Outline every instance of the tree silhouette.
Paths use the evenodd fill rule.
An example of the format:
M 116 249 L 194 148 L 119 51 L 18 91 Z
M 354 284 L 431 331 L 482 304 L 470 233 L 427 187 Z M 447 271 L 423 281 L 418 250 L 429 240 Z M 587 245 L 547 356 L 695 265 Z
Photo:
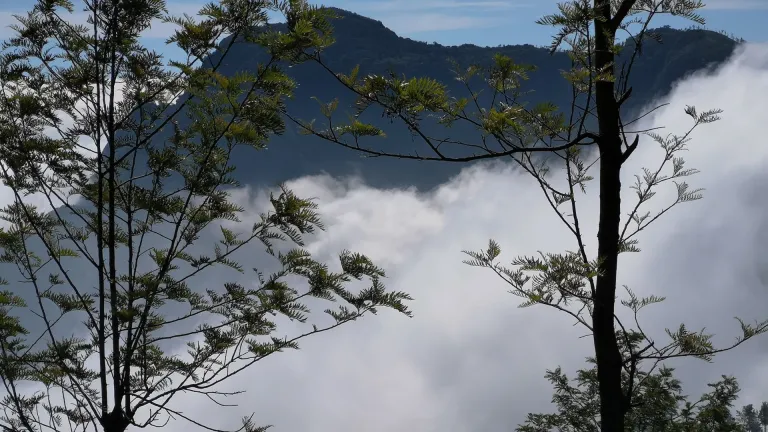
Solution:
M 402 76 L 396 73 L 360 75 L 359 67 L 344 73 L 332 70 L 323 59 L 322 51 L 305 51 L 305 57 L 323 67 L 356 96 L 357 114 L 346 122 L 334 116 L 339 100 L 321 104 L 321 121 L 306 121 L 286 113 L 301 131 L 368 156 L 457 163 L 495 159 L 510 161 L 536 178 L 546 200 L 574 237 L 573 250 L 517 257 L 508 267 L 498 262 L 503 248 L 492 239 L 485 250 L 468 252 L 470 265 L 488 268 L 512 287 L 511 293 L 522 297 L 522 306 L 544 305 L 568 314 L 592 336 L 595 354 L 600 431 L 625 431 L 626 419 L 634 408 L 635 375 L 653 372 L 664 360 L 688 356 L 708 359 L 768 330 L 768 321 L 747 324 L 739 320 L 742 334 L 733 345 L 714 347 L 707 332 L 690 330 L 683 324 L 668 332 L 669 342 L 653 341 L 636 318 L 631 325 L 616 317 L 617 297 L 622 294 L 618 274 L 618 255 L 639 252 L 639 237 L 644 230 L 677 205 L 702 198 L 701 190 L 690 187 L 684 180 L 698 172 L 686 166 L 682 157 L 693 129 L 719 119 L 720 110 L 685 109 L 694 124 L 681 134 L 662 135 L 653 130 L 637 130 L 637 122 L 649 112 L 628 119 L 621 108 L 633 96 L 629 81 L 635 61 L 648 41 L 660 39 L 648 26 L 657 15 L 672 14 L 704 25 L 704 19 L 696 13 L 704 4 L 698 0 L 575 0 L 557 4 L 559 11 L 537 21 L 557 29 L 550 51 L 566 50 L 572 61 L 571 69 L 562 72 L 570 84 L 572 96 L 570 106 L 560 107 L 547 103 L 529 106 L 524 85 L 532 66 L 518 64 L 504 55 L 495 55 L 492 66 L 455 65 L 456 79 L 466 87 L 466 97 L 448 94 L 445 85 L 431 78 Z M 656 166 L 644 168 L 630 187 L 637 193 L 636 201 L 623 208 L 621 179 L 625 164 L 639 144 L 642 135 L 659 146 L 662 154 Z M 385 137 L 382 129 L 364 121 L 363 112 L 377 110 L 383 116 L 408 128 L 419 147 L 405 154 L 372 143 Z M 584 240 L 579 198 L 598 177 L 599 213 L 596 256 L 590 256 Z M 660 296 L 639 297 L 625 286 L 626 296 L 620 302 L 637 316 L 642 308 L 665 299 Z M 668 185 L 676 190 L 676 198 L 652 211 L 647 206 L 659 189 Z M 458 125 L 477 131 L 474 139 L 458 139 L 450 129 Z M 441 133 L 430 133 L 425 125 L 443 125 Z M 617 43 L 617 33 L 630 35 L 623 47 Z M 559 180 L 552 177 L 554 170 L 562 171 Z M 620 348 L 622 343 L 630 349 L 624 353 Z
M 384 272 L 363 255 L 343 250 L 338 257 L 339 271 L 313 259 L 303 247 L 303 237 L 323 228 L 315 204 L 283 188 L 270 196 L 272 209 L 264 212 L 252 226 L 233 228 L 245 210 L 229 196 L 236 183 L 232 155 L 235 148 L 263 149 L 268 138 L 285 130 L 279 111 L 295 85 L 282 70 L 305 50 L 330 44 L 332 39 L 322 11 L 300 0 L 224 0 L 204 6 L 197 18 L 167 16 L 165 0 L 82 0 L 88 23 L 79 25 L 74 4 L 68 0 L 38 0 L 28 14 L 18 17 L 15 36 L 2 45 L 0 56 L 0 178 L 13 193 L 13 202 L 0 211 L 5 227 L 0 230 L 0 262 L 8 289 L 0 292 L 0 379 L 5 393 L 0 403 L 0 428 L 5 431 L 87 431 L 124 432 L 128 427 L 164 426 L 170 419 L 183 419 L 202 429 L 219 430 L 170 402 L 181 393 L 224 407 L 223 399 L 241 391 L 223 391 L 218 386 L 269 355 L 297 347 L 301 339 L 327 331 L 385 307 L 407 314 L 405 293 L 387 291 L 382 283 Z M 227 78 L 218 70 L 235 41 L 259 44 L 271 54 L 268 60 L 251 71 Z M 168 42 L 183 50 L 187 60 L 165 62 L 160 54 L 141 45 L 141 35 L 158 20 L 179 26 Z M 254 271 L 249 278 L 245 265 L 234 257 L 249 244 L 260 244 L 272 261 L 275 272 Z M 326 320 L 281 335 L 275 316 L 304 324 L 310 317 L 309 301 L 331 303 Z M 290 17 L 288 31 L 278 32 L 266 25 L 269 10 Z M 240 430 L 264 431 L 247 417 Z M 231 42 L 212 55 L 221 38 L 231 34 Z M 40 198 L 49 208 L 31 206 L 29 196 Z M 214 269 L 224 272 L 201 280 Z M 177 120 L 184 115 L 188 120 L 183 128 Z

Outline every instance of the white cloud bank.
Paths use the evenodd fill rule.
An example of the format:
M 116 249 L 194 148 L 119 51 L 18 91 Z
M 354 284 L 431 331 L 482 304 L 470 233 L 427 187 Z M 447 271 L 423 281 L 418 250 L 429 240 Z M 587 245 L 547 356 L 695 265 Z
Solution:
M 299 178 L 288 185 L 301 196 L 317 196 L 328 230 L 308 245 L 319 257 L 329 257 L 345 247 L 366 253 L 389 271 L 388 287 L 408 291 L 415 297 L 413 320 L 385 313 L 304 342 L 301 351 L 275 355 L 229 385 L 233 388 L 247 388 L 248 392 L 237 400 L 241 408 L 228 409 L 180 398 L 187 411 L 217 419 L 215 426 L 234 426 L 239 415 L 255 411 L 257 422 L 275 424 L 275 431 L 378 431 L 405 430 L 456 432 L 513 429 L 529 411 L 548 411 L 551 389 L 543 377 L 545 369 L 562 365 L 568 371 L 583 366 L 583 357 L 591 353 L 591 341 L 561 313 L 543 308 L 517 309 L 518 298 L 506 293 L 507 287 L 487 271 L 462 265 L 462 249 L 481 249 L 491 237 L 501 243 L 506 261 L 519 254 L 574 249 L 573 240 L 559 222 L 530 178 L 497 165 L 467 169 L 458 178 L 423 195 L 412 190 L 376 190 L 355 181 L 316 177 Z M 648 329 L 662 340 L 664 327 L 676 327 L 680 322 L 714 331 L 718 343 L 729 343 L 739 330 L 732 316 L 756 319 L 768 315 L 766 229 L 768 218 L 768 148 L 763 141 L 763 127 L 768 107 L 768 45 L 750 45 L 713 74 L 692 76 L 677 85 L 669 98 L 670 104 L 643 126 L 665 126 L 668 132 L 682 134 L 692 122 L 683 111 L 685 105 L 724 109 L 721 121 L 697 129 L 685 155 L 689 165 L 702 171 L 690 180 L 691 186 L 706 188 L 704 200 L 681 205 L 640 236 L 643 252 L 621 258 L 620 282 L 640 293 L 664 294 L 669 300 L 640 316 Z M 719 356 L 712 365 L 696 360 L 673 362 L 690 395 L 697 395 L 722 374 L 734 374 L 741 380 L 743 403 L 760 403 L 768 380 L 768 337 L 762 337 L 733 352 Z M 646 138 L 633 156 L 624 178 L 627 187 L 641 166 L 655 166 L 663 155 L 656 144 Z M 589 228 L 585 237 L 594 250 L 597 195 L 594 188 L 581 202 L 582 222 Z M 264 207 L 264 192 L 245 190 L 237 200 L 253 207 L 255 213 Z M 650 201 L 653 210 L 674 196 L 670 189 Z M 633 205 L 632 191 L 627 190 L 624 203 Z M 181 431 L 182 424 L 168 426 Z
M 573 242 L 530 178 L 498 165 L 467 169 L 459 177 L 429 193 L 368 188 L 356 181 L 316 177 L 298 178 L 288 185 L 301 196 L 317 196 L 328 229 L 307 246 L 319 257 L 330 257 L 345 247 L 366 253 L 388 270 L 388 287 L 409 292 L 415 297 L 413 320 L 386 312 L 303 342 L 301 351 L 275 354 L 222 388 L 245 389 L 247 393 L 226 402 L 239 402 L 240 408 L 221 408 L 206 400 L 179 395 L 174 404 L 186 413 L 220 428 L 237 426 L 238 418 L 255 411 L 257 424 L 274 424 L 276 431 L 378 432 L 400 430 L 455 432 L 512 430 L 530 411 L 548 411 L 551 389 L 543 377 L 545 369 L 563 365 L 567 371 L 583 366 L 583 357 L 591 353 L 591 341 L 563 314 L 540 307 L 517 310 L 518 298 L 506 293 L 508 288 L 488 271 L 463 265 L 461 250 L 482 248 L 490 237 L 500 241 L 506 262 L 517 255 L 574 249 Z M 733 315 L 755 320 L 768 314 L 768 246 L 768 147 L 763 143 L 765 115 L 768 111 L 768 45 L 750 45 L 712 75 L 695 75 L 678 84 L 669 98 L 670 104 L 643 126 L 665 126 L 670 133 L 681 133 L 691 125 L 682 108 L 689 103 L 701 109 L 723 108 L 723 120 L 696 130 L 686 156 L 689 165 L 703 172 L 689 180 L 692 186 L 706 188 L 705 199 L 676 208 L 640 237 L 643 252 L 621 258 L 620 281 L 640 293 L 667 295 L 667 302 L 650 310 L 641 317 L 652 332 L 662 338 L 661 330 L 685 321 L 691 329 L 704 326 L 717 334 L 716 343 L 728 343 L 738 331 Z M 744 403 L 759 403 L 768 384 L 768 336 L 720 357 L 711 365 L 694 360 L 675 362 L 690 394 L 696 395 L 721 374 L 734 374 L 742 381 Z M 627 187 L 641 166 L 655 166 L 662 155 L 656 144 L 645 139 L 634 154 L 623 182 Z M 589 248 L 594 249 L 597 191 L 593 188 L 580 204 Z M 244 189 L 236 199 L 256 214 L 266 206 L 264 192 Z M 653 209 L 663 204 L 674 192 L 669 190 L 650 201 Z M 189 426 L 180 420 L 165 427 L 180 432 Z M 628 189 L 624 203 L 635 203 Z
M 583 357 L 592 353 L 590 338 L 578 339 L 584 333 L 559 312 L 539 307 L 517 310 L 518 298 L 506 293 L 507 287 L 487 271 L 462 265 L 462 249 L 481 249 L 491 237 L 500 242 L 507 262 L 516 255 L 574 249 L 573 240 L 558 221 L 531 179 L 499 165 L 467 169 L 458 178 L 425 195 L 411 190 L 376 190 L 351 180 L 312 177 L 296 179 L 289 184 L 300 196 L 317 196 L 328 230 L 308 246 L 320 256 L 330 256 L 345 247 L 366 253 L 389 270 L 388 287 L 413 293 L 415 317 L 410 320 L 386 313 L 304 342 L 301 351 L 275 355 L 237 380 L 233 388 L 248 388 L 237 409 L 225 409 L 180 399 L 187 412 L 210 413 L 206 418 L 218 418 L 216 426 L 234 426 L 237 415 L 256 411 L 257 422 L 276 424 L 275 431 L 384 431 L 399 430 L 438 431 L 511 430 L 531 411 L 548 411 L 551 389 L 543 377 L 544 370 L 561 365 L 571 371 L 583 365 Z M 706 327 L 717 334 L 716 343 L 726 344 L 740 332 L 733 316 L 755 319 L 766 318 L 768 299 L 768 246 L 768 147 L 764 142 L 764 124 L 768 106 L 768 45 L 749 45 L 713 74 L 692 76 L 677 85 L 669 98 L 670 104 L 643 126 L 665 126 L 667 132 L 682 134 L 692 122 L 683 111 L 685 105 L 724 109 L 721 121 L 697 129 L 685 155 L 689 165 L 702 171 L 688 182 L 705 190 L 705 199 L 678 207 L 640 236 L 642 252 L 621 258 L 620 281 L 637 292 L 664 295 L 669 300 L 640 316 L 650 331 L 663 341 L 662 329 L 684 322 L 691 328 Z M 696 396 L 721 374 L 734 374 L 741 380 L 743 403 L 760 403 L 768 381 L 768 337 L 762 337 L 733 352 L 719 356 L 713 364 L 692 360 L 674 362 L 689 394 Z M 625 174 L 625 187 L 642 166 L 655 166 L 663 155 L 656 144 L 645 138 L 633 156 Z M 585 237 L 594 250 L 597 191 L 593 188 L 581 202 L 582 223 L 589 228 Z M 674 190 L 666 190 L 651 201 L 651 211 L 674 197 Z M 254 209 L 262 209 L 264 193 L 245 191 Z M 624 205 L 634 205 L 633 193 L 626 190 Z

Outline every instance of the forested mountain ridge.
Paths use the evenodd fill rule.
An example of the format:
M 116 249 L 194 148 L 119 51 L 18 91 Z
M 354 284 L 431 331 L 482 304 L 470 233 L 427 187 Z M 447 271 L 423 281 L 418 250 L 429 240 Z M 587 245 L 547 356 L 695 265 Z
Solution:
M 550 54 L 548 49 L 527 44 L 481 47 L 473 45 L 449 46 L 416 41 L 399 36 L 378 21 L 348 11 L 334 9 L 339 18 L 333 21 L 336 43 L 323 53 L 324 62 L 336 72 L 348 73 L 358 64 L 361 74 L 393 72 L 410 77 L 423 76 L 434 78 L 445 84 L 450 94 L 459 97 L 468 96 L 467 89 L 455 79 L 451 60 L 463 66 L 489 63 L 495 53 L 501 53 L 521 64 L 534 65 L 537 69 L 530 73 L 523 90 L 531 91 L 526 98 L 530 103 L 551 102 L 560 107 L 570 106 L 571 90 L 560 72 L 571 68 L 567 54 L 560 52 Z M 380 187 L 411 186 L 426 189 L 436 186 L 459 172 L 461 166 L 454 164 L 375 158 L 361 159 L 361 154 L 315 138 L 298 134 L 296 125 L 288 122 L 286 134 L 271 139 L 268 150 L 239 160 L 239 176 L 244 184 L 269 185 L 300 176 L 325 172 L 337 176 L 359 174 L 371 185 Z M 733 52 L 739 42 L 719 33 L 702 29 L 680 30 L 665 27 L 653 31 L 660 36 L 660 42 L 646 41 L 641 55 L 636 61 L 630 81 L 634 90 L 626 106 L 629 111 L 636 110 L 669 91 L 673 83 L 692 73 L 724 62 Z M 289 73 L 298 83 L 294 98 L 288 102 L 289 113 L 303 120 L 322 119 L 318 103 L 313 96 L 326 103 L 337 97 L 340 101 L 337 115 L 343 120 L 352 111 L 353 95 L 317 64 L 310 62 L 290 68 Z M 385 130 L 387 137 L 380 143 L 393 151 L 408 152 L 415 150 L 426 152 L 425 144 L 416 139 L 400 124 L 390 125 L 386 119 L 377 120 L 376 115 L 367 118 Z M 242 70 L 251 70 L 266 57 L 255 46 L 239 42 L 232 47 L 220 70 L 228 76 Z M 455 126 L 450 132 L 454 138 L 470 141 L 478 136 L 475 130 Z
M 139 39 L 165 7 L 165 0 L 128 2 L 95 1 L 91 28 L 70 29 L 69 20 L 52 11 L 63 3 L 41 0 L 0 61 L 6 97 L 0 99 L 1 177 L 9 192 L 0 237 L 11 290 L 0 291 L 0 372 L 8 401 L 2 428 L 38 432 L 38 424 L 110 432 L 164 425 L 177 418 L 210 430 L 226 430 L 239 416 L 244 432 L 258 432 L 267 421 L 292 429 L 338 430 L 338 425 L 375 424 L 381 429 L 496 430 L 585 432 L 639 430 L 745 432 L 732 413 L 740 389 L 735 377 L 704 381 L 710 373 L 689 362 L 678 381 L 666 363 L 685 358 L 710 359 L 768 330 L 768 320 L 750 324 L 738 317 L 742 332 L 732 344 L 715 343 L 703 326 L 725 329 L 720 312 L 759 315 L 765 285 L 760 239 L 753 238 L 768 210 L 756 208 L 743 184 L 757 184 L 768 153 L 722 152 L 721 142 L 751 142 L 753 133 L 742 125 L 760 125 L 768 82 L 730 71 L 765 54 L 749 46 L 728 60 L 739 43 L 718 33 L 660 29 L 661 45 L 648 44 L 628 84 L 635 92 L 629 104 L 616 103 L 615 94 L 629 95 L 622 73 L 613 69 L 633 48 L 619 45 L 613 36 L 638 0 L 623 0 L 615 17 L 608 2 L 585 12 L 586 2 L 561 7 L 566 28 L 596 28 L 597 41 L 579 34 L 567 55 L 532 46 L 446 47 L 403 39 L 373 20 L 343 11 L 336 24 L 338 44 L 323 53 L 323 61 L 270 68 L 266 53 L 284 59 L 325 44 L 316 10 L 300 0 L 280 3 L 292 30 L 238 46 L 212 52 L 211 38 L 226 32 L 268 29 L 265 12 L 247 0 L 223 1 L 205 8 L 201 24 L 180 20 L 183 29 L 170 39 L 190 59 L 205 51 L 215 68 L 174 75 Z M 654 252 L 631 266 L 620 265 L 619 254 L 638 251 L 636 235 L 677 203 L 699 200 L 700 193 L 675 180 L 693 173 L 678 157 L 687 139 L 659 137 L 661 167 L 640 177 L 627 214 L 623 166 L 636 147 L 642 162 L 648 143 L 619 146 L 640 132 L 625 119 L 692 72 L 720 64 L 728 66 L 701 80 L 685 80 L 687 93 L 672 96 L 678 115 L 687 102 L 720 105 L 746 121 L 707 131 L 698 165 L 706 168 L 707 207 L 692 208 L 642 246 Z M 593 113 L 599 111 L 599 129 L 557 149 L 561 152 L 590 139 L 592 155 L 570 152 L 559 192 L 535 163 L 520 164 L 539 185 L 525 184 L 525 175 L 496 175 L 489 169 L 459 185 L 444 182 L 468 164 L 407 161 L 405 153 L 431 153 L 428 145 L 410 133 L 450 138 L 443 155 L 470 152 L 488 135 L 512 146 L 578 126 Z M 389 137 L 364 139 L 401 158 L 360 159 L 360 153 L 300 134 L 289 119 L 322 119 L 322 100 L 341 106 L 332 126 L 342 125 L 355 96 L 382 103 L 351 130 Z M 491 269 L 520 301 L 518 306 L 548 305 L 566 313 L 592 337 L 592 349 L 576 341 L 585 332 L 564 333 L 546 316 L 511 317 L 503 299 L 465 289 L 491 283 L 452 266 L 458 245 L 493 236 L 485 251 L 467 252 L 466 265 Z M 256 376 L 244 371 L 269 355 L 297 348 L 307 338 L 388 308 L 408 318 L 413 299 L 424 305 L 412 331 L 403 324 L 368 326 L 316 348 L 303 363 L 273 363 Z M 444 96 L 466 96 L 465 81 L 453 79 L 450 62 L 490 64 L 492 58 L 498 64 L 477 104 L 478 120 Z M 169 399 L 178 395 L 207 396 L 214 410 L 254 381 L 276 391 L 259 393 L 223 425 L 202 406 L 189 418 L 172 408 L 196 402 Z M 735 362 L 717 365 L 752 378 L 746 400 L 760 400 L 759 364 L 745 361 L 766 351 L 759 345 Z M 522 72 L 507 59 L 539 67 L 523 85 L 525 103 L 549 103 L 539 112 L 519 109 L 517 92 L 505 92 Z M 582 164 L 599 149 L 599 193 L 586 203 L 573 192 L 591 177 Z M 571 110 L 571 89 L 589 80 L 587 88 L 572 91 L 596 102 L 564 127 L 551 110 Z M 376 190 L 352 185 L 339 197 L 335 185 L 306 176 L 323 172 L 337 176 L 357 173 Z M 677 197 L 652 216 L 643 206 L 666 181 L 677 184 Z M 407 81 L 374 77 L 359 87 L 341 75 L 359 67 L 363 74 L 388 72 L 429 79 Z M 683 305 L 651 314 L 644 329 L 637 319 L 638 310 L 670 294 Z M 548 399 L 526 375 L 556 361 L 559 368 L 545 372 L 556 393 Z M 420 124 L 423 108 L 446 111 L 445 120 L 467 121 L 447 131 L 431 117 Z M 538 185 L 572 237 L 535 205 Z M 549 250 L 535 257 L 519 256 L 506 268 L 500 259 L 502 243 L 516 251 Z M 285 187 L 266 198 L 261 187 L 302 176 L 295 195 Z M 752 432 L 767 424 L 753 407 L 737 414 Z M 681 323 L 658 348 L 651 335 L 659 332 L 668 317 Z M 662 10 L 691 15 L 697 6 L 656 0 Z M 556 158 L 552 148 L 525 149 L 516 158 Z M 716 120 L 716 114 L 687 109 L 696 126 Z M 686 120 L 666 112 L 658 120 L 676 131 Z M 332 395 L 327 392 L 329 382 L 348 382 L 358 388 Z M 588 365 L 569 380 L 563 371 L 585 357 Z M 315 237 L 323 217 L 331 221 L 331 237 Z M 617 303 L 634 312 L 634 322 L 625 327 Z M 325 302 L 330 319 L 314 320 Z M 305 409 L 319 397 L 328 403 L 313 410 Z M 414 193 L 443 183 L 439 193 Z M 387 406 L 375 420 L 368 418 L 377 406 Z M 232 189 L 251 185 L 256 194 Z M 285 71 L 299 84 L 295 93 Z M 348 407 L 364 414 L 350 419 Z

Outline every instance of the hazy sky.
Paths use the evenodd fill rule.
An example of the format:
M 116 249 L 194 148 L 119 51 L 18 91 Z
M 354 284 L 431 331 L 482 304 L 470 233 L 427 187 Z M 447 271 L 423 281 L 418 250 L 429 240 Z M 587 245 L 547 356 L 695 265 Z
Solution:
M 516 309 L 518 298 L 506 293 L 507 287 L 486 270 L 463 266 L 461 250 L 482 248 L 490 237 L 502 244 L 504 262 L 518 255 L 574 249 L 573 243 L 530 178 L 501 166 L 474 167 L 431 193 L 419 194 L 409 190 L 379 190 L 368 188 L 358 180 L 317 177 L 295 179 L 288 184 L 301 196 L 316 196 L 328 230 L 310 241 L 308 248 L 319 257 L 329 257 L 346 248 L 366 253 L 388 270 L 388 287 L 409 292 L 415 297 L 413 320 L 386 312 L 306 341 L 301 350 L 274 355 L 224 387 L 248 392 L 230 401 L 241 404 L 236 408 L 218 408 L 206 400 L 180 395 L 174 404 L 186 413 L 222 428 L 235 426 L 240 417 L 255 411 L 258 424 L 275 424 L 275 431 L 350 432 L 380 432 L 398 430 L 429 432 L 510 431 L 529 411 L 548 411 L 551 389 L 543 377 L 545 369 L 560 365 L 570 372 L 583 365 L 583 357 L 591 353 L 591 341 L 562 314 L 543 308 Z M 729 343 L 739 330 L 734 314 L 750 320 L 768 316 L 768 266 L 768 203 L 764 198 L 768 175 L 768 149 L 762 137 L 768 105 L 768 44 L 752 44 L 711 75 L 694 76 L 678 84 L 668 99 L 670 105 L 646 121 L 645 127 L 665 126 L 669 133 L 684 133 L 691 121 L 683 112 L 685 105 L 724 109 L 723 120 L 695 131 L 686 160 L 703 172 L 689 180 L 692 186 L 706 188 L 704 200 L 680 206 L 639 237 L 643 253 L 621 257 L 619 281 L 639 293 L 666 295 L 668 302 L 650 309 L 640 318 L 660 341 L 664 340 L 663 328 L 685 323 L 691 328 L 705 327 L 718 335 L 716 343 Z M 712 365 L 697 361 L 675 361 L 688 393 L 696 395 L 721 374 L 736 374 L 742 385 L 744 403 L 765 400 L 768 383 L 768 335 L 732 353 L 719 356 Z M 547 42 L 523 25 L 485 22 L 459 30 L 446 28 L 434 33 L 412 33 L 413 37 L 450 43 Z M 729 1 L 730 11 L 711 11 L 723 24 L 712 24 L 756 41 L 766 39 L 752 19 L 766 18 L 765 1 Z M 625 170 L 625 186 L 643 166 L 656 166 L 662 154 L 655 143 L 643 138 Z M 428 2 L 407 4 L 430 17 L 451 16 L 458 22 L 473 15 L 459 2 Z M 482 8 L 486 17 L 505 14 L 526 23 L 549 10 L 542 7 L 509 7 L 488 0 Z M 593 189 L 580 201 L 588 246 L 594 248 L 597 191 Z M 360 0 L 353 9 L 394 26 L 404 22 L 389 8 Z M 254 216 L 265 207 L 265 191 L 243 188 L 236 199 Z M 673 195 L 669 189 L 652 199 L 649 210 L 657 209 Z M 179 420 L 165 427 L 173 432 L 190 429 Z M 633 203 L 633 194 L 627 190 L 624 203 Z M 221 281 L 209 275 L 206 282 Z

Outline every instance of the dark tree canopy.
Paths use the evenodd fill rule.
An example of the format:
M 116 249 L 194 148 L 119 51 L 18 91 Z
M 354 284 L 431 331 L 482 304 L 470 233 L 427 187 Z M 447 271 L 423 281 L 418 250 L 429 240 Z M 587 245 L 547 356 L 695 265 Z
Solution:
M 237 392 L 221 392 L 218 386 L 269 355 L 297 347 L 301 339 L 330 330 L 386 307 L 408 315 L 406 293 L 388 291 L 381 282 L 386 273 L 362 254 L 341 250 L 336 272 L 304 250 L 303 237 L 323 228 L 315 203 L 281 187 L 270 197 L 271 205 L 252 226 L 237 225 L 244 210 L 229 194 L 238 185 L 233 155 L 235 149 L 262 150 L 270 138 L 285 131 L 281 110 L 296 84 L 283 72 L 303 51 L 328 46 L 333 40 L 324 11 L 301 0 L 221 0 L 204 6 L 197 18 L 168 16 L 165 0 L 37 0 L 28 14 L 19 16 L 14 35 L 0 47 L 0 179 L 13 193 L 14 200 L 0 211 L 5 226 L 0 231 L 0 261 L 6 289 L 0 292 L 0 427 L 5 431 L 96 431 L 121 432 L 130 427 L 161 427 L 172 419 L 183 419 L 197 428 L 215 430 L 208 422 L 169 403 L 180 393 L 208 398 L 212 405 Z M 270 57 L 249 71 L 227 77 L 219 71 L 235 39 L 260 46 Z M 141 44 L 141 35 L 158 19 L 179 28 L 168 41 L 184 51 L 186 58 L 172 62 Z M 250 245 L 261 245 L 276 271 L 251 270 L 253 264 L 236 259 Z M 283 334 L 276 316 L 307 324 L 299 334 Z M 267 25 L 268 10 L 285 15 L 288 26 L 280 32 Z M 312 318 L 309 303 L 329 303 L 326 320 Z M 245 418 L 241 430 L 261 431 L 263 419 Z M 87 23 L 77 24 L 74 8 L 85 8 Z M 30 205 L 29 195 L 40 198 L 45 207 Z M 229 46 L 219 47 L 218 40 L 231 35 Z M 219 276 L 200 279 L 213 271 Z
M 696 12 L 704 6 L 700 0 L 574 0 L 557 4 L 558 12 L 541 18 L 538 23 L 556 28 L 551 53 L 566 52 L 571 66 L 562 71 L 571 98 L 564 107 L 544 100 L 534 104 L 527 101 L 531 90 L 523 86 L 535 69 L 499 52 L 490 63 L 454 64 L 454 77 L 464 88 L 461 94 L 451 91 L 445 82 L 426 76 L 407 76 L 396 70 L 383 74 L 361 72 L 360 66 L 347 71 L 335 71 L 320 52 L 304 52 L 305 57 L 323 68 L 355 96 L 356 114 L 345 121 L 336 114 L 340 100 L 321 101 L 320 118 L 308 122 L 286 111 L 286 116 L 306 134 L 370 157 L 460 164 L 486 160 L 511 161 L 536 179 L 546 200 L 574 237 L 573 248 L 566 252 L 546 252 L 514 258 L 509 266 L 501 263 L 502 247 L 492 239 L 483 251 L 468 251 L 466 264 L 490 269 L 512 288 L 510 292 L 522 298 L 521 307 L 543 305 L 569 315 L 592 336 L 595 353 L 594 379 L 585 391 L 596 394 L 591 420 L 599 431 L 624 431 L 641 423 L 633 418 L 643 397 L 641 376 L 655 381 L 664 378 L 653 373 L 673 358 L 692 357 L 706 360 L 768 330 L 768 320 L 748 324 L 740 320 L 741 334 L 731 345 L 716 348 L 709 333 L 689 330 L 683 322 L 677 329 L 667 330 L 668 342 L 657 341 L 644 331 L 638 316 L 641 309 L 664 300 L 663 294 L 640 297 L 618 279 L 619 254 L 640 252 L 640 239 L 649 226 L 678 205 L 701 199 L 703 190 L 690 187 L 686 180 L 699 171 L 686 165 L 682 156 L 694 129 L 718 120 L 721 110 L 685 108 L 694 123 L 680 134 L 661 135 L 657 130 L 637 130 L 639 120 L 653 111 L 629 114 L 625 108 L 639 86 L 632 83 L 637 58 L 642 57 L 645 46 L 659 41 L 661 35 L 649 27 L 656 16 L 666 14 L 683 17 L 702 25 L 705 20 Z M 644 146 L 654 143 L 664 152 L 657 165 L 643 168 L 629 187 L 637 193 L 634 202 L 622 203 L 622 173 L 642 137 Z M 580 197 L 594 186 L 599 194 L 596 256 L 586 249 L 579 209 L 584 205 Z M 413 148 L 406 152 L 388 144 L 383 128 L 368 119 L 371 111 L 406 129 L 413 138 Z M 652 198 L 665 186 L 678 192 L 671 202 L 659 203 Z M 702 417 L 721 423 L 726 421 L 723 413 L 712 407 Z M 716 387 L 712 397 L 723 397 L 734 383 L 726 380 Z M 635 322 L 625 322 L 616 315 L 620 305 L 631 310 Z M 563 386 L 563 377 L 555 372 L 548 377 Z M 624 44 L 617 35 L 629 35 Z M 586 420 L 573 430 L 587 426 Z

